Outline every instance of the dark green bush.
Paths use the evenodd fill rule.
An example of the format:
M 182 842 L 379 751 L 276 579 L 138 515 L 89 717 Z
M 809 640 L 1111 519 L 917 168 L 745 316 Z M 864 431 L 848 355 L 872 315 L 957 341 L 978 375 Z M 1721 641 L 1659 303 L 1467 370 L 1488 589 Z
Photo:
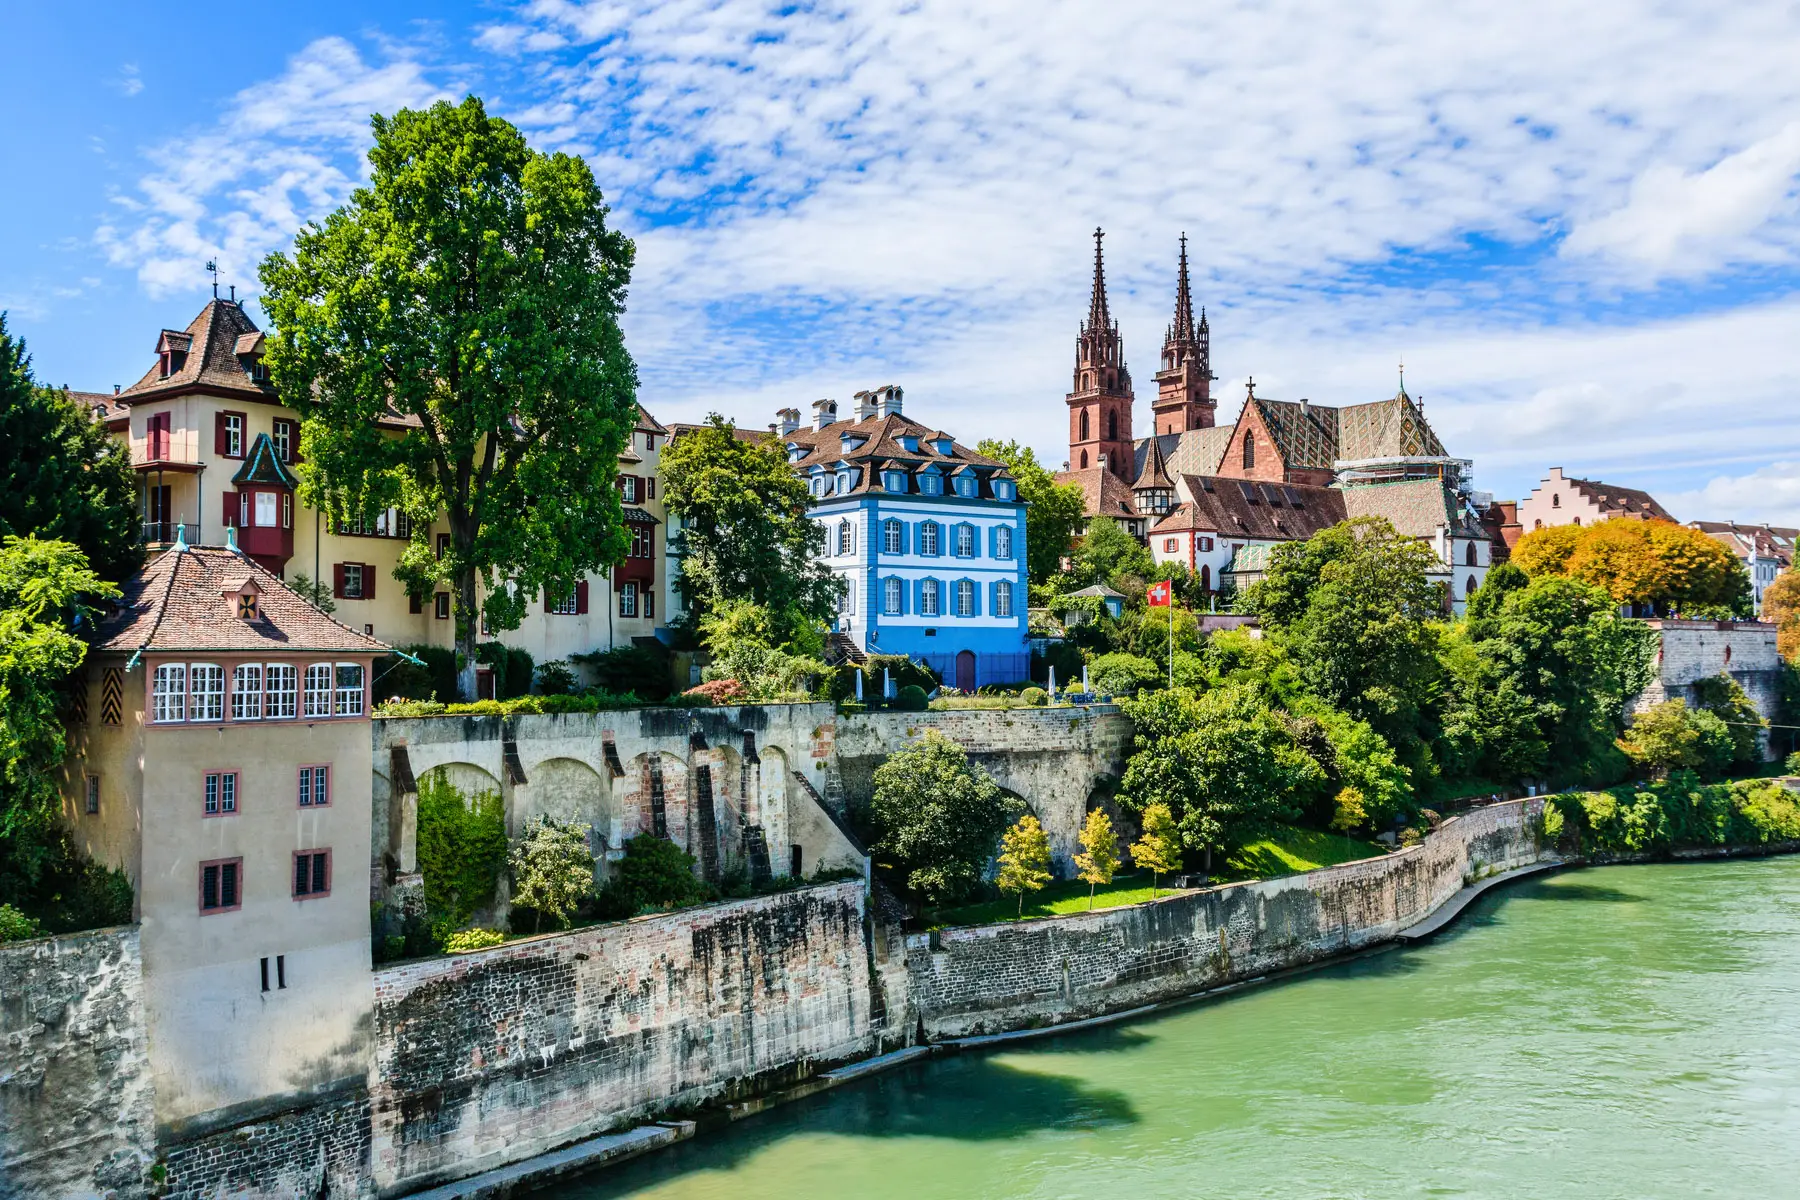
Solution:
M 494 901 L 500 872 L 505 868 L 508 846 L 503 805 L 499 792 L 490 790 L 466 798 L 439 769 L 418 780 L 417 853 L 423 884 L 427 916 L 435 939 L 441 942 L 448 934 L 466 926 L 478 910 Z
M 855 676 L 860 671 L 864 678 L 864 700 L 881 699 L 885 682 L 890 676 L 896 691 L 913 685 L 928 694 L 940 685 L 939 677 L 927 666 L 916 662 L 904 655 L 870 655 L 860 667 L 846 663 L 835 670 L 827 685 L 828 698 L 838 701 L 855 698 Z
M 0 904 L 0 943 L 32 939 L 42 935 L 39 923 L 8 904 Z
M 666 658 L 654 651 L 634 645 L 618 646 L 608 651 L 573 655 L 570 660 L 592 672 L 596 688 L 613 693 L 632 692 L 651 702 L 663 700 L 671 693 L 670 671 Z
M 1666 780 L 1653 784 L 1557 795 L 1546 798 L 1546 833 L 1575 839 L 1581 850 L 1649 854 L 1673 849 L 1731 845 L 1757 845 L 1800 839 L 1800 797 L 1770 780 L 1748 780 L 1731 783 L 1703 783 L 1690 771 L 1677 771 Z
M 376 662 L 374 674 L 375 682 L 374 689 L 377 700 L 395 697 L 417 700 L 436 699 L 447 703 L 456 700 L 457 653 L 451 648 L 421 644 L 413 644 L 396 648 L 426 663 L 422 667 L 392 655 Z
M 477 644 L 477 661 L 492 668 L 494 680 L 494 700 L 507 700 L 530 694 L 535 667 L 531 654 L 523 649 L 508 647 L 495 640 Z
M 623 857 L 615 864 L 599 904 L 602 915 L 623 917 L 634 915 L 645 908 L 675 908 L 704 902 L 712 897 L 711 889 L 693 874 L 695 858 L 670 841 L 650 833 L 643 833 L 625 842 Z
M 561 696 L 574 694 L 577 690 L 575 674 L 566 660 L 552 660 L 537 667 L 537 683 L 539 693 L 544 696 Z
M 914 683 L 900 688 L 893 707 L 903 711 L 925 711 L 930 707 L 926 691 Z

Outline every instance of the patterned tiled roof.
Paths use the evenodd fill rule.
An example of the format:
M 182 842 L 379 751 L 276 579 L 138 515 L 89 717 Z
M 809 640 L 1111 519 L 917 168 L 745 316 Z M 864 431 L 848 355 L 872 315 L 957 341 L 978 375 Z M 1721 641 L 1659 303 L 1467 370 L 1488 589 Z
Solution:
M 1348 461 L 1402 457 L 1446 457 L 1447 452 L 1410 396 L 1402 391 L 1391 399 L 1370 403 L 1344 406 L 1338 410 L 1338 459 Z
M 258 433 L 242 466 L 232 477 L 233 484 L 258 483 L 282 486 L 292 489 L 298 487 L 298 481 L 277 453 L 270 435 L 266 433 Z
M 1150 530 L 1151 535 L 1192 530 L 1228 538 L 1249 538 L 1275 541 L 1302 540 L 1345 519 L 1344 493 L 1334 488 L 1257 482 L 1224 477 L 1192 476 L 1184 477 L 1185 491 L 1195 499 L 1180 503 Z
M 1330 470 L 1337 457 L 1339 410 L 1329 406 L 1271 400 L 1253 396 L 1246 400 L 1246 406 L 1254 406 L 1275 442 L 1282 461 L 1288 469 L 1317 469 Z
M 275 402 L 277 398 L 271 383 L 253 380 L 239 356 L 239 345 L 256 343 L 257 339 L 245 342 L 245 335 L 257 334 L 259 330 L 237 302 L 215 299 L 209 302 L 184 331 L 164 330 L 159 344 L 188 352 L 183 366 L 165 379 L 160 373 L 160 364 L 152 367 L 141 379 L 123 392 L 121 398 L 129 402 L 150 399 L 164 393 L 201 385 L 210 390 Z
M 1464 519 L 1449 492 L 1440 480 L 1424 479 L 1360 485 L 1343 489 L 1345 509 L 1350 517 L 1376 516 L 1386 518 L 1402 536 L 1417 538 L 1433 538 L 1440 529 L 1448 525 L 1458 537 L 1485 537 L 1479 525 Z
M 171 652 L 198 651 L 260 653 L 315 651 L 382 654 L 389 646 L 339 623 L 300 596 L 274 574 L 239 553 L 225 548 L 185 547 L 162 553 L 123 584 L 121 598 L 99 626 L 99 650 Z M 257 620 L 240 620 L 233 597 L 248 579 L 259 589 Z

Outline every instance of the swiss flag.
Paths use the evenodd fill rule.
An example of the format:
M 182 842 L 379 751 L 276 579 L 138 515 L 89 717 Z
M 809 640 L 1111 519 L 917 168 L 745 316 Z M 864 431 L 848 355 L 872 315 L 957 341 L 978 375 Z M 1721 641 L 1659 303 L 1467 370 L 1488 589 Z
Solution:
M 1165 580 L 1148 587 L 1146 595 L 1149 607 L 1171 607 L 1171 586 L 1169 581 Z

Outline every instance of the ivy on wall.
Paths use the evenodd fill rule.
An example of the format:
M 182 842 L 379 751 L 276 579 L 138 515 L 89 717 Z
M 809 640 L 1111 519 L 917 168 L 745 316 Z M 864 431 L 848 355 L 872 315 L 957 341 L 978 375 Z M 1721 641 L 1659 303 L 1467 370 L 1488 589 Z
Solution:
M 499 875 L 506 865 L 508 847 L 502 798 L 496 790 L 483 790 L 470 798 L 454 786 L 441 768 L 428 773 L 418 784 L 417 853 L 423 884 L 427 915 L 437 941 L 466 926 L 478 910 L 494 901 Z

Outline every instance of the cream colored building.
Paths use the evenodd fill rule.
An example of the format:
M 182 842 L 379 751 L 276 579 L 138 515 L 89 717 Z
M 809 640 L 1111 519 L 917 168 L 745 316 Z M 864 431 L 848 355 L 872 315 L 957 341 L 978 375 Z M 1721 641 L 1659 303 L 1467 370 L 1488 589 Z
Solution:
M 184 330 L 162 330 L 150 371 L 119 395 L 93 397 L 97 413 L 116 435 L 128 440 L 141 487 L 144 538 L 155 552 L 175 542 L 178 531 L 189 545 L 222 543 L 227 528 L 235 528 L 243 551 L 290 582 L 300 575 L 330 585 L 340 622 L 391 644 L 454 645 L 454 622 L 447 588 L 415 602 L 392 574 L 413 530 L 401 513 L 376 512 L 335 531 L 326 515 L 299 504 L 293 468 L 300 450 L 300 417 L 280 402 L 263 366 L 264 336 L 236 301 L 213 299 Z M 651 637 L 668 619 L 666 519 L 658 488 L 658 465 L 669 431 L 640 407 L 639 418 L 618 469 L 631 544 L 627 559 L 611 571 L 587 575 L 570 597 L 547 598 L 532 606 L 520 628 L 489 636 L 530 653 L 537 664 Z M 438 523 L 427 533 L 433 544 L 448 540 L 448 524 Z M 394 419 L 397 432 L 414 419 Z
M 150 1056 L 159 1125 L 175 1127 L 232 1118 L 360 1082 L 367 1069 L 369 982 L 370 711 L 372 662 L 387 646 L 320 613 L 266 569 L 232 548 L 192 548 L 179 541 L 124 584 L 121 604 L 103 623 L 88 662 L 83 700 L 69 726 L 70 748 L 62 782 L 66 824 L 83 853 L 130 876 L 141 932 Z

